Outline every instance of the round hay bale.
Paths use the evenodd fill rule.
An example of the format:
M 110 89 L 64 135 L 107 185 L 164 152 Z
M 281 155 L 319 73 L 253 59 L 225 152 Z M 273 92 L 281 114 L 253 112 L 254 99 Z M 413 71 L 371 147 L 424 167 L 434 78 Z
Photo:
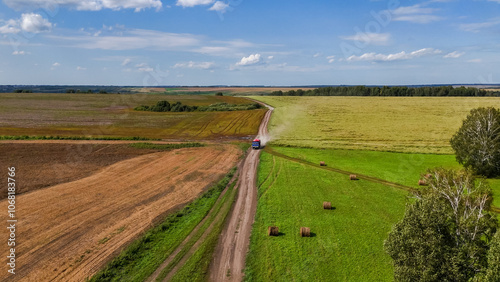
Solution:
M 350 180 L 357 180 L 357 176 L 353 174 L 350 175 Z
M 326 163 L 324 161 L 320 161 L 320 166 L 326 166 Z
M 278 227 L 274 226 L 269 226 L 268 229 L 268 236 L 278 236 L 279 232 L 279 231 Z
M 303 237 L 310 237 L 310 228 L 306 227 L 301 227 L 300 230 L 300 236 Z
M 418 185 L 421 186 L 426 186 L 427 184 L 428 183 L 424 180 L 419 180 Z
M 332 209 L 332 205 L 331 202 L 323 202 L 323 209 L 327 209 L 328 210 Z

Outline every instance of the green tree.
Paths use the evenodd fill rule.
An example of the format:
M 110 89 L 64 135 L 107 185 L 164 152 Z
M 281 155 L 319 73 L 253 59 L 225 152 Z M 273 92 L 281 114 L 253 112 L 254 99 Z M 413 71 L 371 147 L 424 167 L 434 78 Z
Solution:
M 435 169 L 430 171 L 429 186 L 417 192 L 415 202 L 407 205 L 407 209 L 402 220 L 395 225 L 384 243 L 385 251 L 393 258 L 394 270 L 394 276 L 397 281 L 467 281 L 482 271 L 486 270 L 488 265 L 487 254 L 491 240 L 498 224 L 495 217 L 488 211 L 490 206 L 492 193 L 487 183 L 474 177 L 472 172 L 464 170 L 458 171 L 442 169 Z
M 473 109 L 467 117 L 458 131 L 452 138 L 450 142 L 456 154 L 457 161 L 466 167 L 472 169 L 478 174 L 491 177 L 500 175 L 500 111 L 491 107 L 489 108 L 481 108 Z

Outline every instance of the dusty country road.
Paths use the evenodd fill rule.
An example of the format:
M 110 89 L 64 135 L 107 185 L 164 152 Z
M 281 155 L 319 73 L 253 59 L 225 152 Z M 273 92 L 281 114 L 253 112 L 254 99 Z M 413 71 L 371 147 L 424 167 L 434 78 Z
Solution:
M 257 196 L 256 179 L 260 150 L 251 150 L 247 156 L 240 175 L 240 183 L 238 195 L 232 211 L 228 218 L 228 222 L 220 236 L 218 245 L 215 250 L 214 258 L 211 264 L 210 271 L 210 281 L 242 281 L 244 273 L 245 259 L 248 251 L 251 232 L 257 206 Z M 257 138 L 262 139 L 265 143 L 269 138 L 267 128 L 272 112 L 275 108 L 265 105 L 269 108 L 260 126 Z

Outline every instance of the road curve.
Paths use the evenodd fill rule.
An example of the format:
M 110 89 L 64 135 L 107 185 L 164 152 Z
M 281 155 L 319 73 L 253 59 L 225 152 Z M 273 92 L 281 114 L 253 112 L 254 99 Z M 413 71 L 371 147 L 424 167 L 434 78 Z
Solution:
M 213 259 L 210 268 L 210 281 L 242 281 L 244 275 L 243 271 L 245 267 L 245 260 L 249 247 L 251 231 L 257 207 L 257 196 L 256 179 L 260 150 L 251 150 L 246 158 L 240 173 L 240 182 L 238 195 L 230 214 L 226 225 L 220 236 L 218 244 L 215 250 Z M 260 125 L 257 138 L 265 141 L 269 139 L 267 128 L 272 112 L 275 109 L 266 105 L 269 109 L 266 113 Z

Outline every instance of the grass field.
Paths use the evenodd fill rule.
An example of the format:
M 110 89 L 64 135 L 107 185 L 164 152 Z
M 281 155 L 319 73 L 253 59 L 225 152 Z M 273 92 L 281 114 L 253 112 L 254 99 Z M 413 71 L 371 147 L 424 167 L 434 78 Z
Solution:
M 390 258 L 384 253 L 382 244 L 393 224 L 403 215 L 407 192 L 368 181 L 351 181 L 344 175 L 301 164 L 263 153 L 259 169 L 258 186 L 259 199 L 257 212 L 251 238 L 250 252 L 247 258 L 246 281 L 392 281 L 392 266 Z M 275 225 L 279 227 L 280 237 L 267 237 L 267 226 Z M 299 228 L 303 226 L 311 228 L 312 237 L 302 239 L 299 235 Z M 331 201 L 335 210 L 323 210 L 322 205 L 323 201 Z
M 235 97 L 200 95 L 176 95 L 172 96 L 148 94 L 61 94 L 1 93 L 0 98 L 0 135 L 79 136 L 93 136 L 124 137 L 139 136 L 145 138 L 176 139 L 208 139 L 224 137 L 238 138 L 254 135 L 266 110 L 223 112 L 160 113 L 150 112 L 137 112 L 132 109 L 141 105 L 154 105 L 157 101 L 164 100 L 171 102 L 179 101 L 183 104 L 204 106 L 224 102 L 234 104 L 246 104 L 250 102 L 246 99 Z
M 449 143 L 450 138 L 458 129 L 471 108 L 490 106 L 500 108 L 500 98 L 473 98 L 403 97 L 264 97 L 253 97 L 276 108 L 270 123 L 270 132 L 274 144 L 301 146 L 308 146 L 318 148 L 339 148 L 372 150 L 447 154 L 452 153 Z

